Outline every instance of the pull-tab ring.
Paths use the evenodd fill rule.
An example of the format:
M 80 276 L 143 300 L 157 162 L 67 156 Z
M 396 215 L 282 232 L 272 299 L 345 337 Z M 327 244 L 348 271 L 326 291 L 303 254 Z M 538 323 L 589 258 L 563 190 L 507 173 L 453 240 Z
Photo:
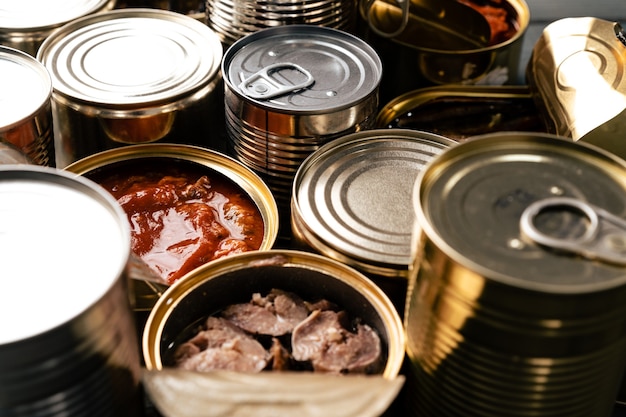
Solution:
M 621 265 L 626 265 L 626 221 L 610 213 L 603 209 L 574 198 L 562 197 L 556 197 L 540 200 L 528 206 L 524 211 L 520 219 L 520 231 L 523 238 L 527 240 L 549 248 L 576 254 L 591 259 L 600 260 Z M 535 220 L 539 214 L 556 210 L 575 212 L 585 217 L 588 223 L 584 232 L 581 236 L 570 238 L 557 238 L 541 232 L 535 225 Z
M 366 0 L 365 4 L 367 20 L 369 28 L 379 36 L 389 38 L 393 38 L 399 35 L 404 31 L 408 24 L 409 18 L 410 0 L 396 0 L 396 2 L 399 6 L 401 10 L 402 14 L 401 16 L 402 18 L 400 26 L 396 31 L 392 32 L 385 32 L 376 27 L 373 23 L 371 18 L 373 11 L 373 7 L 376 2 L 382 0 Z
M 243 78 L 238 87 L 241 92 L 247 96 L 254 99 L 268 99 L 273 98 L 308 87 L 315 81 L 311 73 L 300 66 L 292 63 L 276 63 L 268 66 L 261 69 L 247 78 Z M 273 76 L 274 73 L 285 69 L 296 70 L 305 76 L 304 80 L 296 84 L 283 84 Z

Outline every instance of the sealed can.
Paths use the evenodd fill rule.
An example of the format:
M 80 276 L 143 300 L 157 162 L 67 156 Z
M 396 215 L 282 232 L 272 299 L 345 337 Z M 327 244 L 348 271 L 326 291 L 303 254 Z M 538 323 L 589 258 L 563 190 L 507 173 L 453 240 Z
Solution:
M 53 119 L 51 107 L 52 81 L 49 74 L 45 67 L 33 57 L 21 51 L 12 48 L 0 46 L 0 89 L 2 93 L 0 100 L 0 141 L 12 145 L 38 165 L 55 166 L 55 150 L 53 136 Z
M 52 96 L 55 125 L 54 135 L 57 146 L 57 165 L 62 168 L 79 159 L 98 152 L 126 145 L 159 141 L 193 144 L 210 148 L 221 146 L 223 121 L 220 66 L 222 47 L 217 35 L 205 25 L 188 16 L 166 10 L 148 9 L 120 9 L 79 19 L 62 27 L 44 41 L 36 57 L 48 68 L 52 78 L 53 91 Z
M 626 82 L 624 76 L 624 63 L 622 57 L 626 51 L 626 35 L 619 23 L 591 17 L 561 19 L 548 25 L 535 45 L 527 69 L 527 80 L 550 133 L 597 145 L 614 153 L 622 158 L 626 158 L 626 148 L 621 134 L 626 125 Z
M 402 94 L 380 108 L 376 124 L 378 128 L 392 128 L 410 129 L 435 133 L 455 140 L 462 141 L 477 135 L 506 131 L 547 133 L 547 129 L 528 86 L 477 86 L 448 85 L 421 88 Z
M 599 148 L 553 135 L 511 132 L 478 136 L 442 152 L 418 177 L 413 196 L 416 215 L 413 258 L 405 324 L 411 380 L 411 413 L 422 416 L 549 416 L 566 414 L 570 416 L 610 416 L 624 369 L 626 340 L 626 273 L 624 251 L 626 240 L 626 209 L 625 161 Z
M 409 266 L 411 258 L 411 236 L 414 217 L 411 201 L 412 190 L 419 171 L 436 155 L 456 143 L 452 140 L 435 134 L 404 129 L 375 129 L 350 134 L 327 143 L 312 154 L 304 161 L 294 178 L 291 213 L 292 231 L 294 243 L 340 261 L 357 269 L 371 278 L 387 292 L 400 312 L 404 309 Z
M 236 204 L 236 198 L 249 200 L 258 210 L 258 216 L 262 223 L 261 232 L 253 240 L 259 244 L 253 250 L 267 250 L 273 247 L 278 233 L 279 221 L 276 203 L 267 185 L 252 171 L 237 161 L 218 152 L 190 145 L 153 143 L 153 144 L 133 145 L 101 152 L 82 159 L 68 166 L 65 170 L 83 176 L 103 185 L 114 176 L 120 177 L 118 183 L 123 183 L 128 176 L 137 184 L 141 184 L 140 175 L 144 172 L 149 172 L 154 175 L 169 175 L 173 172 L 180 173 L 182 179 L 184 174 L 192 172 L 197 176 L 202 175 L 207 177 L 214 193 L 220 192 L 219 185 L 223 183 L 222 190 L 230 191 L 232 195 L 223 194 L 232 204 L 231 211 L 226 213 L 235 219 L 237 207 L 244 207 Z M 161 276 L 154 278 L 137 276 L 131 272 L 134 285 L 135 311 L 149 311 L 163 292 L 171 283 Z M 171 252 L 197 251 L 209 263 L 209 253 L 205 253 L 193 246 L 185 246 L 184 242 L 196 239 L 207 239 L 211 237 L 203 235 L 199 238 L 194 227 L 199 227 L 189 215 L 182 241 L 170 241 L 172 248 L 161 252 L 154 251 L 149 257 L 157 258 Z M 174 224 L 175 218 L 170 215 L 164 219 L 159 219 L 155 216 L 152 225 L 156 228 L 160 221 L 168 220 Z M 166 198 L 162 197 L 150 207 L 166 206 Z M 186 261 L 180 268 L 190 269 L 193 264 L 190 257 L 185 257 Z M 198 195 L 190 207 L 197 211 L 201 210 L 198 204 L 201 200 Z M 172 236 L 161 235 L 163 240 L 173 239 L 177 236 L 172 229 Z M 165 257 L 170 265 L 176 264 L 172 257 Z M 133 220 L 129 217 L 127 221 L 138 223 L 138 216 Z M 163 262 L 157 262 L 149 266 L 159 266 Z M 236 239 L 248 241 L 245 237 L 241 236 Z M 219 213 L 219 205 L 212 209 Z M 167 192 L 174 193 L 174 189 L 170 187 Z M 193 183 L 186 183 L 184 187 L 189 187 Z M 238 251 L 243 249 L 239 246 L 234 246 Z M 243 230 L 239 230 L 237 234 L 244 234 Z M 246 227 L 253 227 L 246 222 Z M 232 228 L 236 225 L 226 224 Z M 176 276 L 182 275 L 176 271 Z
M 384 64 L 385 74 L 381 88 L 384 103 L 408 91 L 435 85 L 454 84 L 475 84 L 490 85 L 517 84 L 519 63 L 524 35 L 530 22 L 530 10 L 525 0 L 492 0 L 488 1 L 458 0 L 443 2 L 428 0 L 414 0 L 405 2 L 389 0 L 360 0 L 359 5 L 359 33 L 379 54 Z
M 289 25 L 260 30 L 239 40 L 226 51 L 222 64 L 225 92 L 226 127 L 230 152 L 239 160 L 260 174 L 270 186 L 287 221 L 293 177 L 302 161 L 316 149 L 335 138 L 372 127 L 375 120 L 378 104 L 378 89 L 382 74 L 382 64 L 374 50 L 361 39 L 337 29 L 306 25 Z
M 32 56 L 36 56 L 38 49 L 43 42 L 52 32 L 65 24 L 82 17 L 92 14 L 106 12 L 113 9 L 116 4 L 115 0 L 39 0 L 27 2 L 17 1 L 4 2 L 0 12 L 0 44 L 26 52 Z
M 3 202 L 0 223 L 0 249 L 2 253 L 0 268 L 4 295 L 0 306 L 3 322 L 0 338 L 0 414 L 14 416 L 105 415 L 134 416 L 141 415 L 142 405 L 139 381 L 141 372 L 137 335 L 127 289 L 126 269 L 130 253 L 130 228 L 118 203 L 94 182 L 54 168 L 31 165 L 0 165 L 0 193 Z

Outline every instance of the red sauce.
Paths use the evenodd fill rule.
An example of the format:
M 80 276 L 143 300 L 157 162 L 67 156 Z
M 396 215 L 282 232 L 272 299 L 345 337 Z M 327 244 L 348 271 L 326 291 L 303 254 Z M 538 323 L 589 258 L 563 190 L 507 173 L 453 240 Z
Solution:
M 183 169 L 179 166 L 165 169 L 142 165 L 141 167 L 126 168 L 111 175 L 93 179 L 110 192 L 119 202 L 128 216 L 131 227 L 131 240 L 133 252 L 170 284 L 197 267 L 230 254 L 259 249 L 263 240 L 264 228 L 263 219 L 255 203 L 238 185 L 216 173 L 209 174 L 195 169 Z
M 490 45 L 496 45 L 505 41 L 513 37 L 518 30 L 516 18 L 514 10 L 511 10 L 507 0 L 483 0 L 477 3 L 471 0 L 456 0 L 460 3 L 464 4 L 473 8 L 482 14 L 489 23 L 491 30 L 491 34 Z

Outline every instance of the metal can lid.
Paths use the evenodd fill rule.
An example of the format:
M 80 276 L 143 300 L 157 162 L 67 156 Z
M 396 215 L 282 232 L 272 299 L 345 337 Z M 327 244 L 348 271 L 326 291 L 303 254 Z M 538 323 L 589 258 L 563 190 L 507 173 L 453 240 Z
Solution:
M 25 53 L 9 47 L 0 46 L 0 86 L 0 131 L 13 126 L 32 116 L 44 105 L 48 103 L 52 89 L 51 79 L 45 67 L 36 59 Z
M 375 51 L 361 39 L 340 30 L 327 27 L 308 25 L 286 25 L 261 30 L 238 40 L 226 51 L 222 65 L 222 73 L 228 88 L 245 99 L 268 108 L 293 112 L 330 111 L 354 106 L 377 91 L 382 75 L 382 63 Z
M 4 165 L 0 167 L 0 198 L 3 202 L 0 212 L 0 240 L 2 291 L 0 313 L 5 318 L 16 317 L 20 320 L 5 320 L 0 335 L 0 345 L 41 334 L 74 319 L 103 297 L 124 272 L 130 253 L 130 232 L 128 222 L 122 210 L 112 197 L 94 183 L 76 175 L 47 167 L 22 165 L 18 166 Z M 33 314 L 33 306 L 45 314 Z
M 4 2 L 0 8 L 0 32 L 12 30 L 18 31 L 23 30 L 27 31 L 36 30 L 52 29 L 62 25 L 75 19 L 105 9 L 112 0 L 30 0 L 28 1 L 20 1 Z
M 299 230 L 309 244 L 324 254 L 347 262 L 365 272 L 386 276 L 404 276 L 410 262 L 410 245 L 414 213 L 411 202 L 411 194 L 419 171 L 437 154 L 457 142 L 431 133 L 400 129 L 382 129 L 358 132 L 336 139 L 323 146 L 306 159 L 296 174 L 293 187 L 293 204 L 292 215 Z
M 606 290 L 626 284 L 624 265 L 604 261 L 591 252 L 586 239 L 594 229 L 592 218 L 566 205 L 561 209 L 547 210 L 532 219 L 544 234 L 571 246 L 567 248 L 545 243 L 528 233 L 524 219 L 537 202 L 566 199 L 597 207 L 617 217 L 623 217 L 626 209 L 626 163 L 612 154 L 595 147 L 548 134 L 510 132 L 482 135 L 461 143 L 442 154 L 419 175 L 414 194 L 417 224 L 421 233 L 455 262 L 490 280 L 510 287 L 555 294 L 580 294 Z M 604 242 L 618 252 L 618 256 L 625 259 L 623 251 L 619 251 L 620 234 L 615 233 Z M 620 238 L 626 244 L 626 229 Z M 600 238 L 607 228 L 594 235 Z M 582 251 L 574 250 L 577 245 Z
M 190 96 L 209 84 L 218 76 L 222 54 L 222 46 L 217 35 L 204 24 L 188 16 L 166 10 L 148 9 L 121 9 L 77 19 L 54 32 L 41 45 L 36 57 L 48 68 L 53 81 L 54 93 L 62 95 L 68 99 L 109 106 L 128 106 L 153 105 Z

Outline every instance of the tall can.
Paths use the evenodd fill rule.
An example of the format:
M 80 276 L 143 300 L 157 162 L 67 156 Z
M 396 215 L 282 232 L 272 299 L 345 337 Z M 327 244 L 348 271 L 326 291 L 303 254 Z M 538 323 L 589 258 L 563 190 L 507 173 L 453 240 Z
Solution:
M 626 265 L 624 248 L 626 244 L 626 162 L 599 148 L 548 134 L 511 132 L 478 136 L 441 153 L 418 177 L 413 197 L 416 214 L 413 260 L 405 323 L 411 385 L 409 409 L 416 416 L 555 416 L 606 417 L 611 415 L 626 361 Z
M 7 143 L 22 153 L 35 164 L 47 166 L 55 166 L 55 150 L 53 136 L 53 119 L 51 107 L 52 82 L 47 69 L 33 57 L 23 52 L 13 48 L 0 46 L 0 89 L 1 93 L 0 102 L 0 142 Z
M 419 172 L 432 158 L 447 148 L 456 144 L 453 140 L 435 134 L 404 129 L 373 129 L 350 134 L 327 143 L 308 157 L 300 167 L 294 179 L 291 208 L 291 225 L 294 244 L 322 254 L 351 266 L 373 279 L 390 297 L 400 314 L 403 314 L 411 255 L 411 233 L 414 217 L 411 200 L 412 189 Z
M 235 43 L 226 51 L 222 63 L 225 91 L 226 126 L 229 148 L 233 156 L 257 172 L 273 190 L 283 218 L 289 223 L 289 209 L 293 177 L 303 160 L 321 146 L 335 138 L 372 127 L 375 121 L 378 103 L 378 89 L 382 74 L 382 64 L 376 52 L 361 39 L 337 29 L 306 25 L 291 25 L 265 29 L 246 36 Z
M 88 15 L 106 12 L 112 10 L 116 4 L 116 0 L 37 0 L 35 1 L 13 1 L 3 2 L 0 12 L 0 44 L 26 52 L 32 56 L 36 56 L 38 49 L 46 38 L 55 30 L 72 21 Z
M 50 71 L 53 87 L 52 100 L 55 125 L 54 135 L 57 149 L 57 166 L 62 168 L 77 160 L 98 152 L 131 144 L 154 142 L 173 142 L 216 148 L 222 145 L 223 120 L 220 63 L 222 56 L 222 46 L 216 34 L 205 25 L 191 17 L 165 10 L 151 9 L 121 9 L 79 19 L 62 27 L 45 40 L 36 56 Z
M 94 182 L 53 168 L 33 165 L 0 165 L 0 192 L 3 214 L 0 219 L 0 279 L 2 286 L 0 349 L 0 415 L 15 416 L 87 416 L 100 415 L 133 417 L 141 414 L 143 405 L 141 400 L 139 346 L 127 288 L 126 269 L 130 254 L 130 230 L 122 209 L 113 198 Z

